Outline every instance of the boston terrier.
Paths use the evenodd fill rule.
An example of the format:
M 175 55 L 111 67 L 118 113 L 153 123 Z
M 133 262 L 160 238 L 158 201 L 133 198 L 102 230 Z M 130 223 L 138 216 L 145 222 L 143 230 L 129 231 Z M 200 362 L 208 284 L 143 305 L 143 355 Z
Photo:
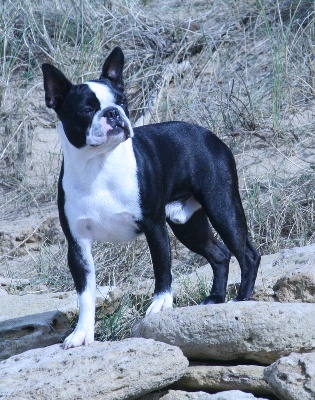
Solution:
M 120 47 L 115 47 L 106 60 L 99 79 L 90 80 L 82 84 L 73 84 L 55 67 L 46 63 L 42 65 L 46 106 L 55 110 L 61 122 L 58 127 L 63 153 L 63 159 L 58 188 L 58 206 L 61 225 L 68 243 L 68 262 L 79 299 L 79 319 L 75 330 L 64 341 L 64 349 L 91 343 L 94 339 L 96 281 L 91 248 L 95 240 L 118 243 L 132 240 L 141 234 L 145 235 L 150 250 L 155 278 L 155 289 L 152 303 L 145 314 L 150 315 L 172 307 L 172 279 L 170 245 L 166 222 L 179 240 L 190 250 L 205 257 L 213 268 L 213 282 L 210 294 L 201 304 L 221 303 L 225 301 L 229 264 L 231 253 L 237 258 L 241 269 L 241 282 L 235 301 L 247 300 L 251 298 L 260 261 L 260 255 L 250 241 L 245 217 L 238 189 L 238 180 L 234 158 L 228 147 L 214 134 L 205 128 L 185 122 L 167 122 L 132 128 L 130 121 L 123 79 L 124 55 Z M 215 238 L 210 226 L 209 221 L 224 243 Z

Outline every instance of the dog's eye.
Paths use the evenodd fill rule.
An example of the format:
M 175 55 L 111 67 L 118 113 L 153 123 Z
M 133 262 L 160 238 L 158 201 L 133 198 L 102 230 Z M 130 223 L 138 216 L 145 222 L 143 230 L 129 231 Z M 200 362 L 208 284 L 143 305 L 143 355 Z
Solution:
M 83 108 L 81 111 L 80 109 L 80 114 L 83 115 L 89 115 L 93 113 L 94 113 L 94 109 L 91 107 L 87 107 Z
M 127 99 L 123 98 L 122 100 L 121 98 L 120 105 L 121 107 L 125 107 L 127 104 Z

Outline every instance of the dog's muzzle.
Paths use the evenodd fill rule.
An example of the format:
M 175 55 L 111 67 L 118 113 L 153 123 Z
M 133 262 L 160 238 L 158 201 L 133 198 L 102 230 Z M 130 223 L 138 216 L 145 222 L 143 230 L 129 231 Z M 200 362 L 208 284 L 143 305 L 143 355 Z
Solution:
M 126 117 L 122 115 L 120 111 L 115 107 L 107 107 L 103 112 L 103 116 L 106 120 L 108 125 L 112 126 L 112 131 L 108 131 L 108 134 L 116 134 L 120 132 L 120 130 L 124 130 L 126 138 L 130 137 L 130 133 L 129 124 Z
M 126 140 L 132 136 L 132 130 L 131 125 L 129 120 L 126 116 L 123 110 L 116 106 L 110 106 L 100 111 L 95 115 L 90 129 L 87 138 L 87 145 L 92 146 L 98 146 L 108 142 L 117 141 L 115 140 L 122 141 Z

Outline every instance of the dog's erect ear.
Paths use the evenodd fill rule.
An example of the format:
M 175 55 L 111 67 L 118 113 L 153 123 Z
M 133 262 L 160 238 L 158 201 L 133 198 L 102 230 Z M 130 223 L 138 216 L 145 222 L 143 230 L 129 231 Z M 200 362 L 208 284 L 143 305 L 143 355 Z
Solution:
M 72 85 L 70 81 L 64 76 L 62 72 L 55 67 L 49 64 L 45 63 L 42 66 L 43 77 L 44 79 L 45 101 L 48 108 L 53 108 L 57 113 L 60 108 Z
M 118 88 L 119 90 L 124 91 L 123 73 L 124 61 L 124 56 L 123 52 L 121 48 L 117 46 L 113 50 L 107 58 L 103 66 L 101 75 L 99 79 L 108 79 L 114 83 Z

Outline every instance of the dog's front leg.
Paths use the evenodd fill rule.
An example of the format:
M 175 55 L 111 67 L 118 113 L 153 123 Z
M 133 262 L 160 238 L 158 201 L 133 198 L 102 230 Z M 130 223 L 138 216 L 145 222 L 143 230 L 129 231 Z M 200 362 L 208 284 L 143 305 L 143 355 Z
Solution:
M 94 341 L 95 308 L 96 284 L 94 266 L 91 250 L 91 244 L 89 240 L 82 240 L 80 241 L 72 240 L 68 242 L 68 261 L 71 273 L 73 277 L 75 284 L 79 300 L 79 319 L 75 329 L 65 340 L 63 346 L 66 349 L 83 345 L 88 345 Z
M 167 308 L 171 308 L 173 303 L 173 299 L 171 286 L 172 282 L 171 259 L 169 237 L 165 223 L 156 224 L 155 220 L 150 222 L 147 222 L 143 228 L 147 240 L 151 255 L 155 278 L 155 289 L 152 303 L 145 314 L 147 315 L 159 312 Z

